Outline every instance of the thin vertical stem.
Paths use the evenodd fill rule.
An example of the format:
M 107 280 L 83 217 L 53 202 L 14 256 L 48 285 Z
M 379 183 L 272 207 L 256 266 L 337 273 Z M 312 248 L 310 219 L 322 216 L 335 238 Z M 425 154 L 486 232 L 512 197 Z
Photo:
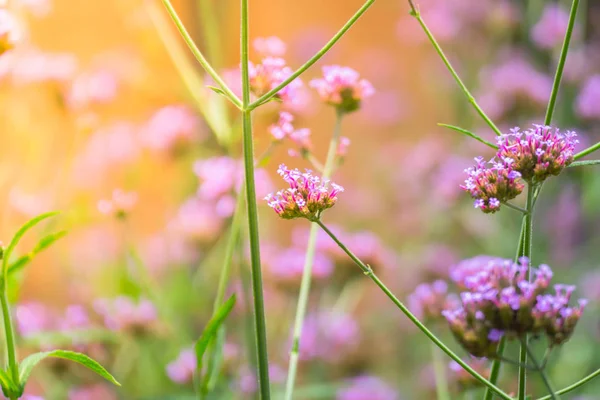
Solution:
M 500 374 L 502 363 L 501 358 L 504 352 L 506 345 L 506 338 L 507 337 L 503 336 L 498 344 L 496 352 L 499 358 L 493 360 L 491 367 L 489 380 L 494 386 L 497 382 Z M 494 393 L 488 388 L 486 388 L 483 399 L 486 400 L 493 400 Z
M 15 336 L 9 304 L 7 294 L 7 280 L 5 275 L 3 282 L 2 292 L 0 296 L 6 341 L 6 346 L 8 361 L 8 367 L 10 371 L 13 382 L 17 388 L 19 385 L 19 376 L 15 340 Z M 17 397 L 10 394 L 10 400 L 17 399 Z
M 285 400 L 292 400 L 299 357 L 299 349 L 302 330 L 307 309 L 312 278 L 312 271 L 319 228 L 317 225 L 311 225 L 308 241 L 297 306 L 293 330 L 292 348 L 290 352 L 290 356 L 285 394 Z M 323 171 L 323 180 L 330 178 L 334 168 L 341 129 L 342 113 L 337 112 L 334 130 L 329 146 L 325 165 Z
M 523 241 L 523 256 L 528 258 L 529 267 L 527 273 L 527 279 L 530 279 L 532 245 L 533 223 L 533 205 L 535 188 L 533 184 L 528 183 L 527 190 L 527 197 L 526 208 L 528 212 L 525 216 L 524 220 Z M 526 368 L 522 367 L 527 364 L 528 351 L 527 350 L 528 339 L 527 334 L 523 339 L 520 350 L 519 362 L 523 365 L 519 368 L 518 381 L 518 400 L 526 400 Z
M 533 364 L 540 374 L 545 385 L 548 390 L 550 395 L 553 400 L 560 400 L 560 397 L 554 390 L 547 375 L 542 367 L 541 363 L 539 363 L 533 352 L 527 344 L 523 340 L 522 344 L 526 347 L 529 358 L 531 358 Z
M 435 344 L 431 343 L 433 365 L 434 371 L 436 388 L 437 400 L 451 400 L 446 373 L 446 367 L 439 350 Z
M 408 1 L 411 8 L 411 15 L 415 17 L 443 62 L 466 97 L 473 107 L 490 128 L 498 135 L 503 134 L 495 124 L 487 115 L 479 105 L 474 97 L 468 89 L 454 69 L 435 38 L 425 23 L 416 7 L 411 0 Z
M 545 120 L 545 125 L 550 125 L 552 121 L 559 89 L 567 57 L 571 39 L 575 23 L 580 0 L 573 0 L 572 7 L 571 6 L 569 21 L 564 40 L 558 64 L 548 105 Z
M 365 264 L 353 253 L 319 220 L 313 221 L 320 226 L 336 243 L 361 269 L 363 273 L 371 279 L 386 295 L 411 321 L 416 326 L 435 344 L 451 358 L 455 361 L 466 371 L 471 375 L 479 382 L 488 387 L 499 397 L 505 400 L 513 400 L 511 397 L 478 373 L 465 362 L 449 348 L 432 332 L 399 300 L 396 297 L 374 273 L 369 266 Z
M 242 101 L 242 120 L 246 193 L 252 277 L 252 285 L 254 304 L 254 311 L 258 365 L 258 372 L 259 390 L 262 400 L 270 400 L 270 389 L 268 367 L 268 360 L 265 316 L 260 253 L 258 218 L 254 171 L 254 155 L 251 111 L 247 109 L 250 102 L 249 62 L 249 29 L 248 0 L 241 0 L 241 60 L 243 96 Z

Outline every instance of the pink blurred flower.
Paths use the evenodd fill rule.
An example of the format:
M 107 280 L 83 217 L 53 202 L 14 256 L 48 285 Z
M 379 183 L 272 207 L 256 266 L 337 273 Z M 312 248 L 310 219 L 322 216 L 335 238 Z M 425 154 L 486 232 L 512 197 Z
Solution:
M 17 329 L 22 336 L 26 336 L 50 330 L 52 326 L 52 319 L 46 306 L 41 303 L 31 302 L 33 303 L 19 304 L 16 308 L 16 317 Z
M 256 373 L 253 373 L 249 367 L 242 368 L 242 369 L 236 385 L 239 391 L 245 394 L 255 393 L 258 388 L 257 379 Z M 272 383 L 281 383 L 285 381 L 286 377 L 286 373 L 284 369 L 273 363 L 269 363 L 269 377 Z
M 83 109 L 95 104 L 104 104 L 109 103 L 114 100 L 117 95 L 118 89 L 118 81 L 116 75 L 109 71 L 101 69 L 80 74 L 73 81 L 66 95 L 66 100 L 69 106 L 75 109 Z
M 107 199 L 100 200 L 97 205 L 98 210 L 103 214 L 108 216 L 112 215 L 118 218 L 123 218 L 129 214 L 137 202 L 138 198 L 137 193 L 133 192 L 126 192 L 120 189 L 114 189 L 111 199 L 105 200 Z
M 71 79 L 75 72 L 77 67 L 77 60 L 75 54 L 65 53 L 46 53 L 36 49 L 29 48 L 27 49 L 16 49 L 0 58 L 0 77 L 10 78 L 14 84 L 25 84 L 45 82 L 57 82 L 61 83 Z
M 296 129 L 292 124 L 294 117 L 291 113 L 284 111 L 280 112 L 278 121 L 270 126 L 268 129 L 275 141 L 280 141 L 288 138 L 292 141 L 299 147 L 301 151 L 309 149 L 313 146 L 310 139 L 311 132 L 308 128 Z
M 578 114 L 582 117 L 590 119 L 600 119 L 600 74 L 590 77 L 583 85 L 583 87 L 576 99 L 575 108 Z
M 250 84 L 253 92 L 257 96 L 261 96 L 265 94 L 276 87 L 292 75 L 293 71 L 282 58 L 270 57 L 266 57 L 258 64 L 249 63 Z M 301 79 L 295 79 L 288 85 L 277 93 L 277 97 L 285 103 L 295 104 L 298 101 L 297 96 L 299 91 L 303 86 Z
M 12 207 L 22 214 L 33 217 L 53 208 L 53 202 L 49 195 L 40 193 L 36 194 L 27 193 L 17 187 L 13 187 L 9 193 L 9 202 Z
M 196 356 L 193 349 L 183 349 L 175 360 L 167 365 L 166 369 L 168 377 L 174 382 L 180 384 L 190 383 L 193 379 L 196 368 Z
M 308 315 L 305 321 L 302 334 L 299 345 L 299 355 L 301 360 L 321 359 L 330 362 L 336 362 L 341 360 L 350 352 L 356 349 L 359 343 L 359 326 L 356 320 L 349 314 L 341 313 L 330 311 L 320 311 L 320 312 Z
M 169 266 L 188 264 L 197 258 L 197 249 L 187 241 L 183 235 L 177 234 L 177 232 L 164 232 L 149 237 L 142 243 L 140 251 L 144 264 L 153 272 L 165 270 Z
M 306 251 L 301 248 L 295 248 L 293 247 L 282 251 L 268 263 L 269 272 L 277 279 L 289 283 L 299 284 L 305 265 Z M 314 254 L 312 274 L 315 280 L 322 280 L 328 278 L 333 273 L 334 267 L 333 262 L 327 256 L 320 252 Z
M 340 137 L 336 154 L 341 157 L 346 155 L 348 151 L 348 149 L 351 143 L 350 139 L 346 137 Z
M 199 125 L 197 117 L 185 106 L 170 105 L 162 108 L 155 112 L 150 119 L 142 129 L 141 134 L 141 139 L 142 143 L 151 149 L 155 150 L 166 151 L 176 150 L 182 146 L 198 139 L 197 130 Z
M 100 384 L 96 384 L 77 388 L 69 391 L 68 400 L 115 400 L 116 396 L 104 385 Z
M 146 299 L 141 299 L 137 301 L 129 297 L 124 296 L 120 296 L 112 300 L 106 299 L 99 299 L 94 302 L 94 310 L 104 318 L 104 322 L 107 328 L 117 331 L 128 330 L 136 331 L 145 330 L 156 321 L 157 317 L 156 310 L 152 302 Z
M 69 305 L 66 309 L 63 316 L 59 317 L 56 322 L 57 329 L 64 332 L 71 332 L 80 329 L 88 328 L 90 325 L 90 321 L 89 316 L 87 311 L 84 306 L 78 305 Z
M 355 378 L 350 381 L 348 386 L 339 390 L 336 396 L 336 400 L 398 400 L 399 398 L 398 393 L 392 388 L 379 378 L 372 376 L 363 375 Z
M 183 203 L 180 207 L 174 219 L 171 221 L 170 226 L 176 232 L 183 235 L 188 239 L 200 241 L 208 241 L 214 239 L 221 229 L 223 224 L 223 218 L 216 214 L 215 205 L 209 202 L 203 201 L 197 198 L 191 198 Z
M 531 30 L 531 40 L 539 47 L 545 49 L 551 49 L 562 43 L 567 27 L 569 19 L 569 14 L 556 4 L 550 4 L 545 7 L 540 19 Z
M 323 78 L 319 79 L 315 79 L 310 82 L 310 86 L 316 89 L 322 100 L 328 104 L 335 106 L 339 111 L 348 113 L 355 111 L 360 108 L 361 101 L 375 93 L 374 88 L 367 80 L 361 79 L 359 73 L 348 67 L 343 67 L 336 65 L 332 65 L 323 67 Z
M 254 39 L 253 44 L 254 49 L 263 57 L 269 56 L 276 57 L 280 57 L 284 55 L 286 51 L 287 47 L 285 43 L 279 38 L 275 36 L 271 36 L 269 37 L 261 37 Z

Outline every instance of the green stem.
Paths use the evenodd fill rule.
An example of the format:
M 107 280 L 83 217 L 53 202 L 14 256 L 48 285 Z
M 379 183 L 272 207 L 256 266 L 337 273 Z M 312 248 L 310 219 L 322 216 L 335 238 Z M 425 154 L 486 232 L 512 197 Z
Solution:
M 169 14 L 176 26 L 187 45 L 198 62 L 220 87 L 231 102 L 239 108 L 242 108 L 242 101 L 235 95 L 209 63 L 194 42 L 189 33 L 180 19 L 172 5 L 170 0 L 162 0 Z
M 590 160 L 586 161 L 577 161 L 570 164 L 569 167 L 589 166 L 594 165 L 600 165 L 600 160 Z
M 502 204 L 512 209 L 520 212 L 524 214 L 527 214 L 528 212 L 527 210 L 523 208 L 512 204 L 507 202 L 503 202 Z
M 527 201 L 526 205 L 527 213 L 524 218 L 523 243 L 523 256 L 529 258 L 529 266 L 531 266 L 532 240 L 533 228 L 533 220 L 532 218 L 535 187 L 529 183 L 527 187 Z M 519 370 L 518 387 L 518 400 L 526 400 L 526 368 L 520 366 Z M 524 365 L 527 365 L 528 347 L 528 338 L 526 334 L 521 343 L 519 362 Z M 527 272 L 527 279 L 530 279 L 530 267 Z
M 555 393 L 556 395 L 560 395 L 568 393 L 574 390 L 590 381 L 596 377 L 600 375 L 600 369 L 599 369 L 594 372 L 578 381 L 575 383 L 556 392 Z M 547 395 L 536 400 L 548 400 L 552 399 L 551 395 Z
M 417 9 L 411 0 L 408 1 L 411 8 L 411 15 L 416 18 L 438 54 L 468 100 L 477 112 L 486 123 L 498 136 L 502 134 L 500 130 L 490 118 L 486 114 L 476 101 L 474 97 L 460 78 L 431 32 L 425 23 Z
M 284 81 L 279 85 L 271 90 L 249 105 L 250 110 L 254 109 L 270 100 L 273 97 L 282 89 L 291 83 L 295 79 L 308 69 L 324 56 L 358 20 L 369 8 L 376 0 L 367 0 L 363 5 L 344 25 L 333 37 L 328 43 L 311 58 Z
M 448 347 L 432 332 L 399 300 L 395 296 L 375 274 L 369 266 L 365 264 L 346 247 L 320 220 L 313 221 L 320 226 L 336 243 L 361 269 L 365 275 L 369 277 L 406 316 L 416 326 L 434 343 L 451 358 L 455 361 L 466 371 L 471 375 L 479 382 L 488 387 L 499 397 L 505 400 L 514 400 L 507 394 L 478 373 L 466 363 Z
M 600 142 L 597 143 L 582 151 L 578 153 L 574 156 L 574 160 L 577 160 L 600 149 Z
M 6 347 L 8 359 L 8 366 L 14 383 L 16 387 L 20 387 L 19 376 L 15 340 L 15 334 L 13 326 L 7 294 L 7 281 L 5 276 L 3 283 L 2 293 L 0 295 L 0 299 L 2 310 L 4 324 L 6 343 Z M 18 398 L 10 395 L 10 400 Z
M 558 64 L 548 105 L 545 118 L 545 125 L 549 125 L 551 124 L 555 108 L 557 98 L 564 69 L 569 49 L 571 39 L 576 19 L 577 12 L 579 5 L 579 0 L 573 0 L 573 1 L 570 13 L 569 21 L 564 40 Z
M 285 400 L 292 400 L 294 391 L 294 387 L 299 357 L 299 348 L 303 325 L 307 309 L 310 291 L 312 276 L 312 271 L 316 247 L 318 231 L 319 229 L 317 225 L 312 225 L 310 229 L 302 276 L 293 330 L 292 348 L 290 354 L 287 379 L 286 383 Z M 330 178 L 334 168 L 341 129 L 342 113 L 338 112 L 336 115 L 336 120 L 333 134 L 329 144 L 328 152 L 326 162 L 323 171 L 323 181 Z
M 436 125 L 450 129 L 463 134 L 476 140 L 496 150 L 498 149 L 498 146 L 488 141 L 487 141 L 474 133 L 463 128 L 447 124 L 441 123 L 439 123 Z
M 259 232 L 254 170 L 254 156 L 251 111 L 248 107 L 250 99 L 249 64 L 249 29 L 248 0 L 241 0 L 241 62 L 243 95 L 242 102 L 242 120 L 246 193 L 252 277 L 252 286 L 254 302 L 254 311 L 257 349 L 259 390 L 262 400 L 270 400 L 270 393 L 266 330 L 266 325 L 262 284 L 262 275 L 260 255 Z
M 560 400 L 559 396 L 554 390 L 547 375 L 541 365 L 537 360 L 535 356 L 523 339 L 522 345 L 524 345 L 527 350 L 528 354 L 536 368 L 540 374 L 544 383 L 550 394 L 552 400 Z
M 446 367 L 444 361 L 441 356 L 439 349 L 431 342 L 432 352 L 432 356 L 435 379 L 436 388 L 437 400 L 451 400 L 448 385 L 446 374 Z
M 497 356 L 498 354 L 498 359 L 493 360 L 491 367 L 489 380 L 494 386 L 497 382 L 500 374 L 502 363 L 502 356 L 504 352 L 506 345 L 506 338 L 507 337 L 503 336 L 498 344 L 496 352 Z M 486 400 L 492 400 L 494 393 L 489 389 L 491 388 L 486 387 L 483 399 Z

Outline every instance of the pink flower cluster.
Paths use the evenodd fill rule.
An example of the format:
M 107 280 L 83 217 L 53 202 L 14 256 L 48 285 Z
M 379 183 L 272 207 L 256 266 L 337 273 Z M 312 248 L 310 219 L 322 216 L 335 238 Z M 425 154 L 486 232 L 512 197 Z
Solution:
M 252 90 L 255 95 L 260 97 L 275 88 L 292 75 L 293 71 L 286 63 L 284 59 L 276 57 L 265 57 L 260 64 L 249 63 L 249 67 L 250 85 Z M 277 93 L 276 97 L 285 103 L 289 103 L 293 104 L 298 101 L 298 93 L 303 86 L 303 82 L 299 79 L 294 79 L 291 83 Z
M 359 336 L 360 332 L 358 323 L 352 316 L 348 314 L 330 311 L 320 311 L 320 312 L 308 315 L 304 323 L 302 335 L 299 344 L 299 356 L 301 360 L 308 360 L 319 359 L 331 362 L 341 361 L 346 355 L 356 349 L 359 343 Z
M 126 192 L 120 189 L 114 189 L 111 199 L 103 199 L 98 202 L 97 207 L 100 212 L 105 215 L 111 215 L 120 218 L 125 218 L 133 208 L 137 202 L 138 198 L 137 193 L 133 192 Z
M 344 190 L 341 186 L 315 176 L 308 170 L 303 174 L 297 169 L 290 170 L 282 163 L 277 172 L 291 187 L 268 195 L 265 198 L 269 207 L 273 208 L 278 215 L 284 219 L 305 218 L 314 221 L 318 219 L 323 211 L 334 206 L 337 201 L 337 195 Z
M 196 355 L 193 349 L 183 349 L 175 360 L 167 365 L 166 370 L 168 376 L 173 382 L 181 384 L 191 382 L 195 372 L 197 364 Z
M 527 259 L 523 258 L 517 263 L 507 260 L 491 258 L 479 265 L 477 272 L 473 274 L 458 272 L 453 275 L 459 277 L 457 284 L 467 289 L 460 294 L 461 304 L 443 311 L 452 332 L 457 339 L 469 353 L 477 357 L 491 357 L 495 355 L 498 341 L 506 334 L 509 339 L 521 337 L 526 334 L 545 335 L 550 346 L 560 345 L 570 338 L 587 302 L 580 299 L 577 306 L 568 306 L 575 286 L 554 285 L 555 294 L 547 294 L 553 274 L 548 265 L 540 265 L 537 269 L 531 268 Z M 466 267 L 470 269 L 475 263 L 470 262 L 456 266 L 457 270 Z M 528 271 L 532 275 L 532 279 L 528 280 Z
M 24 336 L 32 335 L 48 331 L 57 331 L 66 332 L 79 330 L 89 328 L 91 324 L 88 313 L 84 307 L 80 305 L 71 305 L 67 307 L 62 315 L 54 312 L 42 303 L 27 303 L 16 306 L 16 320 L 19 333 Z
M 186 145 L 199 139 L 198 132 L 199 120 L 187 107 L 179 105 L 170 105 L 161 108 L 154 113 L 142 129 L 140 134 L 142 143 L 147 147 L 153 150 L 173 152 L 176 153 Z
M 399 396 L 396 390 L 395 390 L 382 380 L 374 376 L 362 375 L 352 379 L 347 386 L 339 390 L 336 395 L 336 400 L 398 400 Z
M 512 128 L 509 134 L 499 136 L 497 141 L 499 146 L 497 157 L 502 160 L 505 165 L 520 173 L 523 179 L 534 184 L 542 182 L 550 176 L 557 175 L 572 162 L 575 151 L 575 146 L 578 142 L 576 132 L 568 131 L 563 134 L 559 130 L 548 126 L 536 125 L 531 129 L 521 132 L 519 128 Z
M 408 300 L 409 308 L 421 319 L 436 321 L 442 317 L 442 311 L 457 303 L 458 300 L 453 296 L 449 296 L 448 291 L 448 286 L 446 281 L 438 280 L 430 284 L 424 283 L 417 286 L 413 293 L 409 295 Z
M 373 95 L 375 91 L 371 83 L 364 79 L 361 79 L 359 73 L 351 68 L 335 65 L 323 67 L 323 78 L 312 80 L 309 85 L 317 90 L 318 94 L 325 103 L 335 106 L 339 112 L 348 113 L 359 110 L 362 100 Z
M 273 137 L 275 141 L 280 141 L 288 138 L 292 141 L 302 150 L 310 150 L 312 146 L 310 138 L 311 133 L 309 128 L 296 129 L 293 125 L 294 117 L 291 113 L 283 111 L 279 115 L 277 122 L 269 127 L 269 131 Z
M 485 213 L 493 213 L 499 210 L 502 203 L 517 197 L 524 190 L 524 185 L 520 179 L 522 175 L 510 166 L 499 162 L 486 163 L 482 157 L 475 158 L 477 165 L 464 170 L 469 175 L 464 184 L 459 187 L 468 192 L 475 201 L 473 206 L 480 209 Z
M 139 333 L 148 329 L 157 319 L 157 315 L 155 307 L 153 303 L 146 299 L 141 299 L 137 301 L 129 297 L 124 296 L 120 296 L 114 299 L 99 299 L 94 302 L 94 310 L 103 317 L 105 325 L 110 329 L 117 331 L 122 331 L 126 330 Z
M 531 38 L 538 47 L 545 49 L 552 49 L 562 43 L 568 24 L 569 18 L 569 14 L 559 6 L 555 4 L 550 4 L 544 9 L 540 19 L 531 30 Z

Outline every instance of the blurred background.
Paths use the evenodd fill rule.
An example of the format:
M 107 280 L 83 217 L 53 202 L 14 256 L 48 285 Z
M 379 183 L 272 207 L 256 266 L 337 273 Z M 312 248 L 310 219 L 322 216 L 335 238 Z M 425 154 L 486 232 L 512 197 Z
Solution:
M 11 285 L 22 353 L 61 346 L 86 351 L 104 363 L 123 386 L 116 390 L 78 368 L 57 362 L 35 372 L 27 392 L 48 399 L 193 399 L 191 347 L 210 317 L 241 172 L 241 131 L 237 111 L 205 86 L 212 84 L 196 64 L 159 0 L 84 1 L 52 0 L 8 0 L 8 9 L 17 17 L 20 37 L 14 49 L 0 56 L 0 129 L 2 133 L 0 235 L 6 244 L 19 225 L 40 212 L 61 210 L 61 216 L 28 236 L 18 248 L 21 256 L 48 232 L 68 228 L 67 236 L 35 259 Z M 351 67 L 372 83 L 377 92 L 343 120 L 342 135 L 351 141 L 334 180 L 346 188 L 337 206 L 323 217 L 355 252 L 375 268 L 400 299 L 406 300 L 420 283 L 447 279 L 448 269 L 459 260 L 482 254 L 513 258 L 522 218 L 510 209 L 490 216 L 473 209 L 472 200 L 459 187 L 475 155 L 492 156 L 488 148 L 436 124 L 447 123 L 469 129 L 492 141 L 493 135 L 471 108 L 402 1 L 379 0 L 323 59 L 303 75 L 302 101 L 289 105 L 272 102 L 255 112 L 256 154 L 266 151 L 274 140 L 269 131 L 282 107 L 294 114 L 294 127 L 311 129 L 312 155 L 323 162 L 334 124 L 335 110 L 322 102 L 307 82 L 322 75 L 321 66 L 335 64 Z M 318 242 L 314 280 L 302 342 L 296 399 L 434 399 L 435 389 L 429 343 L 324 236 Z M 421 13 L 479 103 L 503 130 L 542 122 L 567 21 L 570 1 L 420 0 Z M 578 285 L 578 293 L 591 301 L 574 338 L 551 357 L 550 374 L 556 387 L 564 387 L 600 366 L 598 305 L 600 300 L 600 175 L 593 168 L 569 170 L 546 185 L 535 218 L 533 264 L 549 263 L 560 282 Z M 282 394 L 309 222 L 281 220 L 261 201 L 260 222 L 270 356 L 275 399 Z M 580 150 L 600 140 L 600 3 L 582 0 L 554 124 L 580 134 Z M 316 52 L 363 3 L 359 1 L 251 1 L 251 38 L 278 36 L 288 48 L 282 57 L 295 69 Z M 250 399 L 254 397 L 252 320 L 249 305 L 247 247 L 243 238 L 235 253 L 229 293 L 237 292 L 238 304 L 228 322 L 222 370 L 216 382 L 215 399 Z M 239 88 L 239 4 L 235 0 L 189 0 L 172 2 L 197 43 L 235 91 Z M 290 141 L 281 141 L 257 173 L 259 199 L 285 183 L 274 173 L 280 163 L 299 168 L 311 167 Z M 482 390 L 448 366 L 453 399 L 479 398 Z M 598 400 L 599 380 L 567 397 Z M 500 386 L 514 391 L 517 386 L 513 367 L 505 367 Z M 444 322 L 430 321 L 430 326 L 460 352 Z M 545 392 L 535 376 L 530 385 L 535 396 Z M 253 51 L 251 61 L 259 63 L 265 51 Z M 516 347 L 507 354 L 515 359 Z

